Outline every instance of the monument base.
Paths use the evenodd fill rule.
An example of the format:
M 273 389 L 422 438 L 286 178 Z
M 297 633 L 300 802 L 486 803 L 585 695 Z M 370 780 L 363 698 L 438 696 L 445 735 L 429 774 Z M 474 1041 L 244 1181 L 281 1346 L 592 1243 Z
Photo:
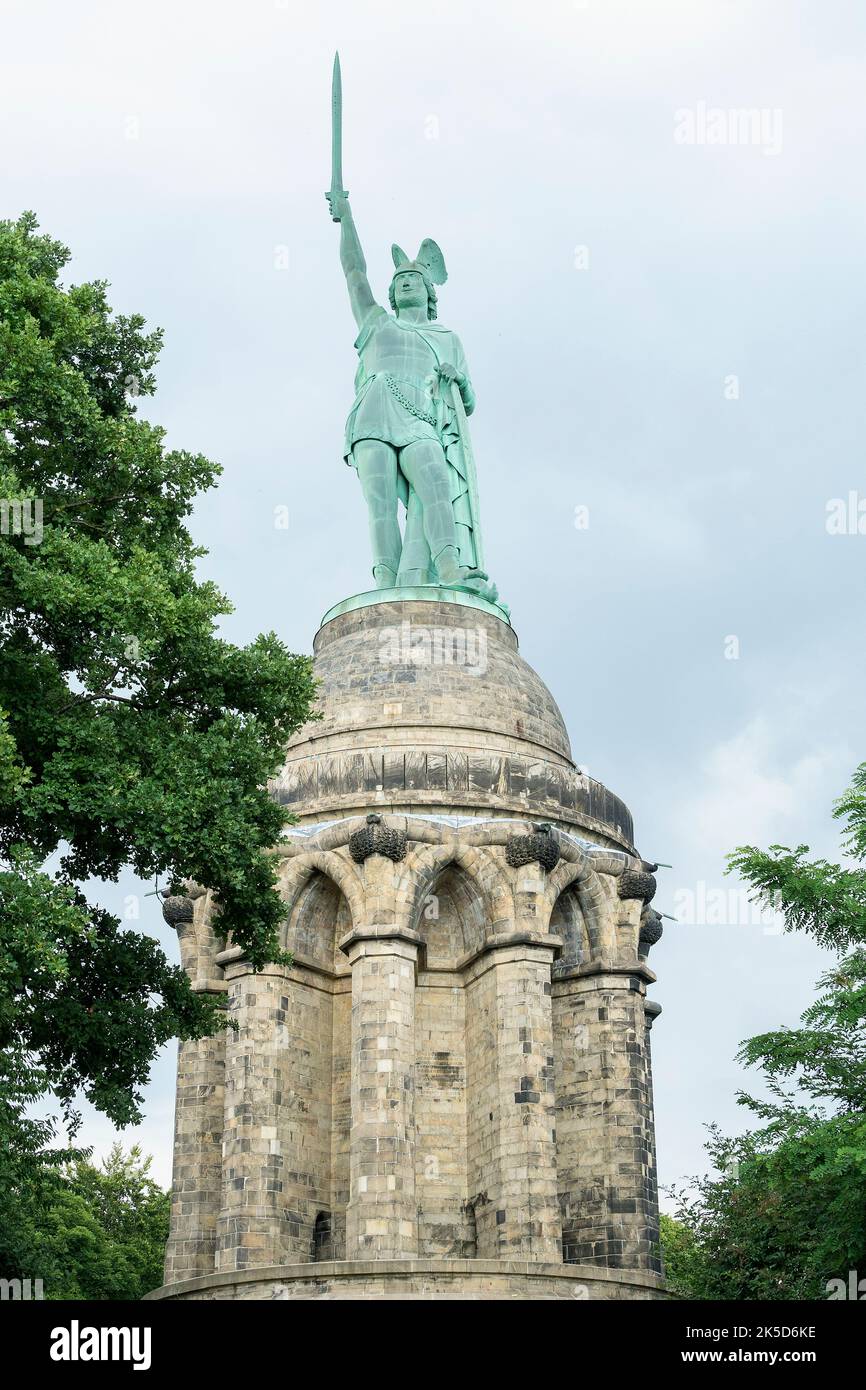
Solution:
M 622 1300 L 663 1298 L 656 1190 L 650 1032 L 659 1007 L 645 993 L 656 977 L 645 961 L 659 934 L 653 868 L 634 850 L 631 814 L 619 798 L 575 765 L 562 715 L 544 682 L 521 656 L 513 627 L 472 595 L 384 596 L 381 591 L 346 600 L 323 624 L 314 642 L 319 715 L 293 737 L 271 793 L 296 815 L 272 853 L 286 916 L 279 944 L 292 958 L 255 972 L 239 947 L 223 945 L 205 892 L 174 905 L 184 967 L 197 989 L 225 997 L 233 1030 L 180 1044 L 171 1232 L 163 1287 L 148 1297 L 167 1299 Z
M 428 603 L 450 604 L 465 608 L 472 608 L 500 619 L 510 626 L 510 611 L 506 605 L 500 602 L 491 602 L 469 587 L 442 586 L 429 584 L 409 587 L 375 589 L 354 595 L 331 607 L 322 618 L 322 627 L 341 615 L 376 605 L 393 603 L 400 604 L 423 602 Z
M 438 1301 L 567 1300 L 575 1301 L 667 1299 L 662 1278 L 657 1275 L 636 1271 L 622 1272 L 585 1266 L 500 1260 L 444 1260 L 410 1259 L 341 1261 L 314 1264 L 304 1263 L 207 1275 L 164 1286 L 144 1296 L 149 1300 L 325 1300 L 329 1301 L 381 1299 Z

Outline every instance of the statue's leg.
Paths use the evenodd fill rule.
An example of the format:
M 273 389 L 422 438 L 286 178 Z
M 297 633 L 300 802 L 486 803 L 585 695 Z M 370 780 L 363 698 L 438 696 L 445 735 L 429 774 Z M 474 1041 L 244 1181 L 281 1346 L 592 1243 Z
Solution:
M 392 587 L 395 583 L 400 562 L 401 540 L 397 516 L 397 453 L 391 446 L 381 441 L 368 439 L 355 442 L 352 453 L 368 509 L 369 528 L 373 560 L 373 574 L 378 588 Z
M 450 492 L 450 482 L 448 466 L 442 446 L 436 440 L 419 440 L 402 449 L 400 455 L 400 467 L 421 503 L 424 533 L 440 583 L 447 585 L 462 582 L 456 529 Z
M 424 533 L 422 504 L 414 488 L 410 487 L 406 513 L 406 520 L 400 564 L 397 580 L 398 586 L 412 586 L 432 583 L 430 551 Z

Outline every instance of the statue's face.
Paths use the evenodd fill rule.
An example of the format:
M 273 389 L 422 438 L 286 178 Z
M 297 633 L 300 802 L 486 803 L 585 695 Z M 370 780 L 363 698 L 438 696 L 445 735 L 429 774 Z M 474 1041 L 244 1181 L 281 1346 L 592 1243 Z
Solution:
M 421 274 L 416 271 L 407 271 L 399 273 L 394 282 L 394 291 L 395 301 L 398 309 L 409 307 L 426 307 L 428 300 L 427 289 Z

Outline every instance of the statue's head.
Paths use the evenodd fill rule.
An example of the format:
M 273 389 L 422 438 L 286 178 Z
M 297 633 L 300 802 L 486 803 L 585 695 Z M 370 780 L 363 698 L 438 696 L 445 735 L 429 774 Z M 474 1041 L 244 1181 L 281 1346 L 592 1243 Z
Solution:
M 437 316 L 437 297 L 435 285 L 445 283 L 447 276 L 443 255 L 437 244 L 429 238 L 423 241 L 417 257 L 413 262 L 397 244 L 392 245 L 392 257 L 396 270 L 389 289 L 389 303 L 396 314 L 403 308 L 426 306 L 428 320 L 434 320 Z
M 389 296 L 392 307 L 396 312 L 408 307 L 426 307 L 428 319 L 436 318 L 436 293 L 432 283 L 427 280 L 422 271 L 408 268 L 398 271 L 392 279 Z

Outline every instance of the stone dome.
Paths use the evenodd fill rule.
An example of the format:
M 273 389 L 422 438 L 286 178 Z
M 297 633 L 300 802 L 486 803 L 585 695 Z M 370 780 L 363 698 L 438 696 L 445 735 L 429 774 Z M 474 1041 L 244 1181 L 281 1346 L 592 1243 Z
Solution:
M 307 824 L 373 807 L 416 813 L 538 815 L 609 843 L 632 847 L 632 820 L 625 806 L 600 784 L 576 771 L 563 718 L 545 683 L 520 655 L 516 634 L 497 608 L 470 595 L 433 589 L 434 598 L 358 596 L 327 615 L 314 641 L 314 672 L 321 683 L 317 703 L 322 719 L 306 724 L 290 743 L 284 768 L 271 790 Z

